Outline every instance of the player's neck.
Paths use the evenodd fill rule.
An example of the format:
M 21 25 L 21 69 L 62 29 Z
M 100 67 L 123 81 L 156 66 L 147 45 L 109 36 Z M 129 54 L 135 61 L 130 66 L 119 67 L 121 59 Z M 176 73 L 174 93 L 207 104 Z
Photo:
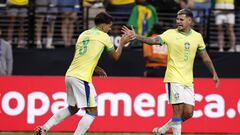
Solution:
M 100 25 L 99 25 L 95 27 L 97 28 L 97 29 L 103 32 L 104 32 L 103 27 Z
M 179 31 L 179 32 L 185 35 L 187 35 L 191 33 L 191 28 L 187 28 L 185 29 Z

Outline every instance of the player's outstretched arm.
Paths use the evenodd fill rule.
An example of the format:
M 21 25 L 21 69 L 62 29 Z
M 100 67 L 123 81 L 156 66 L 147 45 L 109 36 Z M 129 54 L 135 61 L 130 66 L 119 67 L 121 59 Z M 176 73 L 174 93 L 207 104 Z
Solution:
M 206 50 L 198 54 L 201 56 L 201 57 L 204 63 L 207 67 L 210 72 L 212 73 L 214 82 L 216 83 L 216 88 L 218 89 L 220 82 L 219 78 L 212 62 L 212 61 L 209 56 Z
M 120 40 L 120 42 L 118 47 L 115 51 L 115 49 L 108 53 L 110 57 L 117 61 L 117 59 L 118 61 L 122 53 L 122 51 L 124 47 L 124 45 L 128 43 L 131 39 L 131 37 L 129 35 L 125 34 L 123 34 Z
M 132 27 L 131 31 L 128 27 L 124 26 L 123 26 L 121 30 L 121 32 L 122 32 L 127 35 L 131 38 L 131 40 L 137 39 L 137 40 L 141 41 L 150 45 L 157 45 L 159 44 L 160 46 L 160 40 L 156 38 L 146 37 L 139 35 L 136 34 L 134 28 Z

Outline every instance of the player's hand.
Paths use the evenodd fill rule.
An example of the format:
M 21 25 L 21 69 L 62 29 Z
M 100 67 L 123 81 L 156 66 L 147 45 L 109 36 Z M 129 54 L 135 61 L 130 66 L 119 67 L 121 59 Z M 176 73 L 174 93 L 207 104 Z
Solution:
M 122 46 L 126 44 L 130 41 L 131 41 L 131 37 L 129 35 L 125 34 L 123 34 L 120 40 L 120 45 L 122 45 Z
M 216 85 L 216 89 L 218 89 L 220 84 L 220 80 L 218 76 L 216 75 L 218 74 L 214 74 L 213 79 Z
M 107 77 L 107 73 L 101 68 L 98 66 L 95 68 L 95 73 L 101 77 Z
M 129 36 L 131 40 L 134 40 L 136 38 L 136 34 L 134 29 L 132 25 L 131 26 L 131 31 L 128 27 L 124 26 L 122 27 L 121 32 L 124 34 L 122 35 L 126 35 Z

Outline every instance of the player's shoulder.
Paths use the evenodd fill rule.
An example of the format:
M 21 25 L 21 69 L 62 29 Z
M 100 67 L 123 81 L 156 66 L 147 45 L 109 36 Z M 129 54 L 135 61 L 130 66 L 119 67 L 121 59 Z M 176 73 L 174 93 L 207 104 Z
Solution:
M 90 35 L 94 33 L 95 33 L 96 30 L 93 28 L 89 29 L 88 29 L 82 32 L 81 35 Z
M 93 28 L 83 31 L 80 35 L 80 37 L 82 37 L 86 36 L 94 38 L 106 39 L 107 37 L 107 39 L 111 37 L 106 33 L 97 29 L 98 28 L 93 27 Z
M 175 29 L 169 29 L 164 32 L 174 33 L 178 31 Z
M 201 37 L 202 36 L 201 33 L 200 33 L 193 29 L 191 29 L 193 35 L 200 36 Z
M 177 34 L 178 33 L 177 29 L 170 29 L 166 30 L 163 34 L 172 35 L 173 34 Z

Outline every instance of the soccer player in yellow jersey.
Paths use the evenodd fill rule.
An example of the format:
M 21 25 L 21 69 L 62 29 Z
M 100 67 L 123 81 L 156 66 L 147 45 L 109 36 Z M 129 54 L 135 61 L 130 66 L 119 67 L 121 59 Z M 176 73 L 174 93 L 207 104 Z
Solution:
M 113 19 L 110 15 L 104 12 L 98 13 L 95 18 L 95 23 L 96 27 L 92 28 L 81 33 L 77 41 L 76 46 L 75 55 L 71 64 L 66 74 L 65 80 L 67 91 L 67 99 L 68 107 L 64 108 L 55 114 L 42 126 L 36 127 L 36 135 L 45 135 L 48 130 L 55 125 L 56 125 L 65 119 L 77 113 L 80 108 L 85 108 L 86 114 L 82 118 L 79 123 L 75 131 L 74 135 L 83 135 L 87 130 L 97 115 L 97 100 L 96 102 L 97 95 L 94 87 L 92 83 L 92 77 L 94 70 L 104 76 L 107 74 L 101 68 L 96 66 L 101 55 L 104 50 L 108 51 L 109 56 L 116 60 L 120 58 L 123 48 L 126 43 L 130 41 L 131 37 L 127 35 L 123 35 L 120 40 L 120 43 L 117 49 L 115 50 L 111 39 L 107 33 L 111 30 L 112 23 Z
M 159 135 L 164 135 L 169 128 L 173 128 L 173 135 L 181 135 L 181 123 L 192 117 L 195 103 L 194 95 L 193 82 L 193 65 L 196 53 L 198 53 L 207 67 L 213 75 L 213 79 L 216 84 L 217 89 L 219 85 L 219 79 L 212 62 L 205 48 L 205 44 L 201 35 L 201 34 L 195 31 L 191 28 L 193 20 L 192 19 L 193 16 L 191 10 L 187 9 L 181 9 L 177 14 L 176 23 L 178 28 L 174 29 L 170 29 L 159 35 L 155 38 L 149 38 L 141 36 L 135 34 L 134 30 L 131 30 L 124 26 L 121 31 L 124 33 L 143 42 L 154 45 L 159 44 L 159 45 L 166 44 L 168 47 L 168 62 L 164 80 L 166 84 L 166 89 L 169 103 L 172 104 L 173 111 L 173 115 L 172 119 L 168 121 L 165 125 L 160 128 L 154 128 L 153 130 L 154 134 Z

